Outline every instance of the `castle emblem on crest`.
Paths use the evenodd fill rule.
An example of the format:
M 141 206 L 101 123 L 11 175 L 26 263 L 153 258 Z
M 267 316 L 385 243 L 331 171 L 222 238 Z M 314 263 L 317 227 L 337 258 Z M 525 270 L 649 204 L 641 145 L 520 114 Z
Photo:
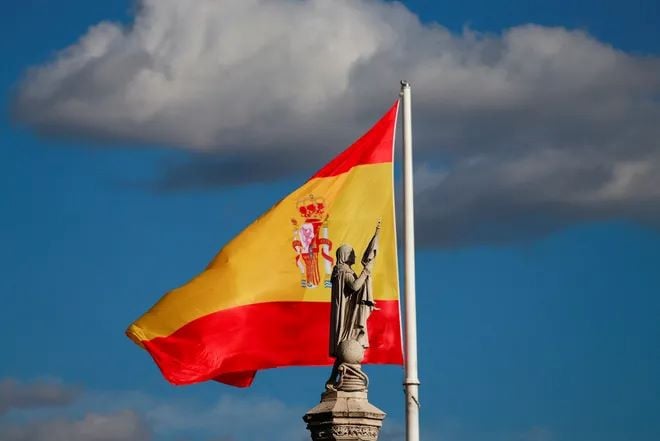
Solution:
M 323 287 L 331 287 L 330 278 L 334 261 L 330 253 L 332 249 L 332 243 L 329 239 L 328 232 L 328 214 L 326 214 L 325 199 L 317 198 L 310 194 L 309 196 L 297 201 L 296 206 L 300 219 L 291 219 L 293 227 L 293 239 L 292 246 L 296 253 L 295 261 L 301 273 L 301 286 L 307 288 L 315 288 L 321 284 L 321 271 L 323 274 Z

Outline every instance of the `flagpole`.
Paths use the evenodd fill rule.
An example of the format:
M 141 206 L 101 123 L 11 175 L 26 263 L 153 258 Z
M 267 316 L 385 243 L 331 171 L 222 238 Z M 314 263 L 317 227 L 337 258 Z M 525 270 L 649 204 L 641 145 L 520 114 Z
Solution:
M 411 91 L 410 84 L 406 81 L 401 81 L 401 92 L 403 112 L 403 143 L 404 219 L 404 293 L 405 315 L 405 375 L 404 382 L 406 401 L 406 441 L 419 441 L 419 401 L 418 397 L 419 385 L 417 362 L 416 306 L 415 291 L 414 223 L 413 182 L 411 108 Z

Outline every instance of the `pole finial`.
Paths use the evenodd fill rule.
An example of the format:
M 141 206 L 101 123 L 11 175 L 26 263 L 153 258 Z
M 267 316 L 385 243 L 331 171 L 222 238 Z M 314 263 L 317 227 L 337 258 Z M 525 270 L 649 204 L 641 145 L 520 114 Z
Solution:
M 400 82 L 402 90 L 404 88 L 410 88 L 410 83 L 406 80 L 401 80 Z

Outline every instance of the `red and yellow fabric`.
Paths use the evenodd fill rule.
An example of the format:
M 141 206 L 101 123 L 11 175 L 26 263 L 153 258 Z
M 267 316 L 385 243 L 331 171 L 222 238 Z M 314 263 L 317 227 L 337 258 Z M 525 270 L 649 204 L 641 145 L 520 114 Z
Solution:
M 303 185 L 276 204 L 224 247 L 202 273 L 186 284 L 166 294 L 154 306 L 127 329 L 127 335 L 150 353 L 167 380 L 175 384 L 188 384 L 212 379 L 236 386 L 249 386 L 257 370 L 291 365 L 327 365 L 333 362 L 328 353 L 330 310 L 329 270 L 332 266 L 336 248 L 347 243 L 355 248 L 358 260 L 373 234 L 377 221 L 381 221 L 379 248 L 373 272 L 373 290 L 378 309 L 372 313 L 368 322 L 370 346 L 365 355 L 365 363 L 402 364 L 393 187 L 393 149 L 398 101 L 367 133 L 316 173 Z M 361 268 L 358 262 L 354 270 L 359 273 Z

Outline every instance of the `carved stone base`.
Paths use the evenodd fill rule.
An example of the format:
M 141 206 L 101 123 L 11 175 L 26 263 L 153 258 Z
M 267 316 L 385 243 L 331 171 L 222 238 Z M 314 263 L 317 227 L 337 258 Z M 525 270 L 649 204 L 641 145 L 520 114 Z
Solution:
M 380 429 L 386 414 L 382 411 L 368 402 L 367 392 L 328 391 L 322 394 L 320 403 L 309 411 L 303 418 L 311 435 L 312 441 L 377 441 Z

